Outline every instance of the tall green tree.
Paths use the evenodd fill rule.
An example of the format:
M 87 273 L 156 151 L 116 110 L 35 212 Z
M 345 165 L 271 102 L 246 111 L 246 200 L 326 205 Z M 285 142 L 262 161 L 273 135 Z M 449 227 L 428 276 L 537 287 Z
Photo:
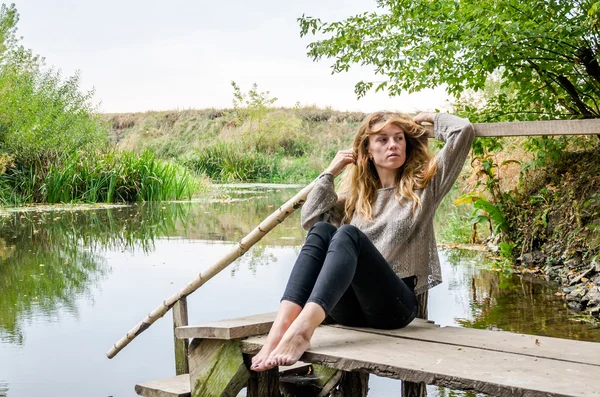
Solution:
M 81 91 L 79 74 L 64 79 L 59 71 L 46 66 L 43 58 L 35 54 L 21 44 L 21 38 L 17 36 L 17 27 L 19 16 L 15 5 L 0 4 L 0 153 L 6 153 L 14 156 L 18 165 L 27 165 L 40 159 L 49 159 L 78 150 L 93 149 L 105 146 L 108 141 L 107 128 L 95 114 L 95 106 L 92 102 L 93 91 Z
M 370 90 L 386 90 L 392 95 L 445 85 L 448 92 L 458 98 L 467 90 L 483 90 L 489 75 L 499 75 L 501 86 L 479 111 L 485 120 L 504 121 L 567 118 L 595 118 L 600 116 L 600 85 L 598 3 L 592 0 L 376 0 L 381 11 L 364 13 L 336 22 L 324 22 L 315 17 L 303 16 L 299 19 L 302 35 L 319 35 L 320 39 L 309 44 L 308 55 L 314 59 L 333 58 L 332 73 L 347 71 L 353 64 L 370 65 L 380 77 L 381 81 L 361 81 L 356 84 L 355 91 L 360 97 Z

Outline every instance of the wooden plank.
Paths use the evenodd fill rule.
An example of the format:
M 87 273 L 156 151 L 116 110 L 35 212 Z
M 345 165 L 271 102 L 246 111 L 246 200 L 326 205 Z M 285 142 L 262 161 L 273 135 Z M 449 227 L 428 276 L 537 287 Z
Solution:
M 138 395 L 148 397 L 191 397 L 190 388 L 189 375 L 185 374 L 169 378 L 145 382 L 135 385 L 135 390 Z
M 276 313 L 272 312 L 232 319 L 222 320 L 199 325 L 195 325 L 179 327 L 175 330 L 175 336 L 180 339 L 189 338 L 215 339 L 226 340 L 239 339 L 251 336 L 267 334 L 272 326 Z M 415 319 L 414 323 L 419 323 L 428 324 L 432 327 L 438 327 L 427 320 Z
M 600 379 L 597 366 L 488 350 L 386 336 L 327 326 L 317 328 L 311 342 L 311 348 L 301 357 L 302 361 L 327 365 L 340 370 L 369 372 L 377 375 L 414 382 L 420 382 L 457 389 L 475 391 L 497 396 L 525 397 L 546 396 L 600 396 Z M 262 346 L 266 338 L 261 335 L 241 341 L 242 350 L 252 351 Z
M 306 374 L 311 371 L 310 370 L 312 364 L 306 363 L 299 361 L 298 362 L 290 366 L 280 366 L 279 368 L 279 372 L 281 376 L 287 375 L 291 375 Z
M 213 339 L 228 340 L 241 338 L 268 333 L 273 323 L 276 313 L 266 313 L 257 315 L 238 318 L 219 321 L 199 325 L 180 327 L 176 329 L 175 334 L 177 338 L 194 338 Z
M 174 344 L 176 375 L 180 375 L 189 373 L 188 357 L 189 339 L 180 339 L 174 336 Z M 172 309 L 173 313 L 173 322 L 174 332 L 179 327 L 188 325 L 188 318 L 187 299 L 184 297 L 176 302 Z
M 410 326 L 402 329 L 392 330 L 383 330 L 364 328 L 352 328 L 335 325 L 334 327 L 353 329 L 358 331 L 408 339 L 433 342 L 465 347 L 470 347 L 493 351 L 512 353 L 556 360 L 600 366 L 600 343 L 564 339 L 507 332 L 454 327 L 448 327 L 436 328 L 413 322 Z
M 583 120 L 557 120 L 539 121 L 519 122 L 473 123 L 476 137 L 497 137 L 520 136 L 583 135 L 600 135 L 600 119 L 587 119 Z M 433 126 L 426 126 L 429 132 L 429 136 L 433 136 Z

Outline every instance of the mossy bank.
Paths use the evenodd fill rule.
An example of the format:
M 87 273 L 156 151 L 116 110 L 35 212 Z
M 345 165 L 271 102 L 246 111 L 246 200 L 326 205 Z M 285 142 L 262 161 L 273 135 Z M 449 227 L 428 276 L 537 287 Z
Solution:
M 590 150 L 564 153 L 560 158 L 544 169 L 529 173 L 521 191 L 516 195 L 516 199 L 508 208 L 507 216 L 512 226 L 510 236 L 516 242 L 515 253 L 516 261 L 525 273 L 540 273 L 562 285 L 562 293 L 568 306 L 573 309 L 584 311 L 598 318 L 600 314 L 600 146 Z

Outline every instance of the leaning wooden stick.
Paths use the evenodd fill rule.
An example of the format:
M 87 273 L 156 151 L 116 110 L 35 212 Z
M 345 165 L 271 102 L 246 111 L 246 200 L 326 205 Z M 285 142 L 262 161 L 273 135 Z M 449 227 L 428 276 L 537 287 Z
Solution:
M 195 279 L 190 282 L 181 290 L 164 301 L 161 305 L 151 312 L 112 347 L 107 353 L 108 358 L 112 358 L 135 338 L 157 320 L 165 315 L 173 305 L 180 299 L 188 296 L 210 279 L 246 252 L 257 242 L 303 204 L 308 194 L 314 186 L 314 182 L 304 188 L 263 221 L 258 227 L 241 240 L 238 246 L 233 249 L 227 255 L 203 272 Z M 589 120 L 567 120 L 524 122 L 474 124 L 476 137 L 540 136 L 545 135 L 595 135 L 600 133 L 600 120 L 593 119 Z M 433 136 L 433 126 L 426 126 L 429 137 Z
M 238 245 L 217 262 L 200 274 L 177 293 L 171 296 L 155 309 L 118 341 L 114 345 L 107 353 L 107 358 L 112 358 L 121 350 L 140 334 L 147 329 L 157 320 L 164 316 L 178 300 L 188 296 L 210 279 L 246 252 L 256 243 L 260 240 L 271 230 L 297 209 L 300 208 L 305 201 L 307 196 L 314 186 L 314 182 L 305 187 L 289 200 L 265 219 L 262 223 L 240 241 Z

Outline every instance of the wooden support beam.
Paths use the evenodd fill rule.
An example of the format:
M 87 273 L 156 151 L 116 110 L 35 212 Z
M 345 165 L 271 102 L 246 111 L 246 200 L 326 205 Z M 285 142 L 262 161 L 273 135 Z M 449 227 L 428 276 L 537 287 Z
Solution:
M 194 339 L 189 347 L 189 362 L 191 393 L 191 397 L 235 397 L 248 381 L 250 373 L 244 362 L 239 341 L 235 340 L 227 341 Z
M 422 382 L 414 382 L 402 381 L 401 388 L 401 397 L 426 397 L 427 393 L 426 384 Z M 428 318 L 428 290 L 416 296 L 417 300 L 418 308 L 417 317 L 418 319 L 427 320 Z
M 557 120 L 539 121 L 517 122 L 479 123 L 473 123 L 476 137 L 498 137 L 521 136 L 582 135 L 600 135 L 600 119 L 586 119 L 584 120 Z M 430 136 L 433 136 L 433 126 L 427 126 Z
M 174 336 L 174 345 L 175 357 L 176 375 L 180 375 L 189 373 L 188 357 L 189 339 L 180 339 Z M 174 335 L 177 328 L 188 325 L 188 319 L 187 300 L 185 297 L 178 300 L 173 307 L 173 321 Z

